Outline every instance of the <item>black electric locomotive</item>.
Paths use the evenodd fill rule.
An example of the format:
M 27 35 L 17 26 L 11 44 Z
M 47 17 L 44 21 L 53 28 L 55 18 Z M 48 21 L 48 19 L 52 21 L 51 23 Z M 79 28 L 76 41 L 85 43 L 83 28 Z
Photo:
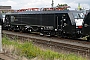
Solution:
M 81 19 L 82 16 L 79 14 L 78 13 L 78 12 L 71 11 L 67 10 L 66 11 L 62 10 L 64 11 L 28 11 L 16 13 L 7 13 L 5 16 L 5 20 L 3 26 L 4 26 L 3 28 L 10 30 L 19 31 L 28 32 L 32 33 L 30 32 L 39 32 L 41 36 L 42 35 L 49 35 L 47 36 L 56 35 L 61 35 L 63 37 L 75 37 L 79 35 L 77 32 L 76 24 L 75 19 Z

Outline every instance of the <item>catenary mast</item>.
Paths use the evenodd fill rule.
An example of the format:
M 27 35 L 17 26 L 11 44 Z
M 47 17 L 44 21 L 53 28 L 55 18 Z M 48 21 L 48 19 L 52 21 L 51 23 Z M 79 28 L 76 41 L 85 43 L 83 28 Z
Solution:
M 53 9 L 54 5 L 54 1 L 52 0 L 51 8 L 52 7 Z

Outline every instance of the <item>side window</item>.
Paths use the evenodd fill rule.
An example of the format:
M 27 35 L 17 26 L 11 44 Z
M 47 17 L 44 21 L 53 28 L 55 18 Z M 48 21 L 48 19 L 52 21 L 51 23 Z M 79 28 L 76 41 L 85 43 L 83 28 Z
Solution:
M 15 21 L 15 17 L 13 16 L 11 16 L 11 22 L 14 22 Z
M 5 20 L 5 22 L 9 21 L 9 17 L 10 16 L 6 15 Z

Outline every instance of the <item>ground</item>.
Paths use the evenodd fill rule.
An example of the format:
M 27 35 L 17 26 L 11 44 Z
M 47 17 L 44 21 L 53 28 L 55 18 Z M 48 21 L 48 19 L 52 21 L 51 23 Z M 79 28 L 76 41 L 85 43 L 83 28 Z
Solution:
M 0 60 L 16 60 L 12 58 L 3 54 L 4 53 L 0 53 Z

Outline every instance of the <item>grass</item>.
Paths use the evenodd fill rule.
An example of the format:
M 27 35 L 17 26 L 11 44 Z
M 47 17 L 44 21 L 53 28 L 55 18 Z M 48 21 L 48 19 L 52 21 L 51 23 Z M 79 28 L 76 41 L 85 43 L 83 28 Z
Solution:
M 4 37 L 2 41 L 3 47 L 8 48 L 7 50 L 11 50 L 9 52 L 13 54 L 15 54 L 22 57 L 23 56 L 29 58 L 27 59 L 31 59 L 37 57 L 38 57 L 43 60 L 58 60 L 56 59 L 61 60 L 85 60 L 87 59 L 80 57 L 82 56 L 78 56 L 74 54 L 66 54 L 54 52 L 50 50 L 45 50 L 45 51 L 40 49 L 32 44 L 32 42 L 26 42 L 22 43 L 17 41 L 19 40 L 13 41 L 15 40 L 10 40 L 6 37 Z

